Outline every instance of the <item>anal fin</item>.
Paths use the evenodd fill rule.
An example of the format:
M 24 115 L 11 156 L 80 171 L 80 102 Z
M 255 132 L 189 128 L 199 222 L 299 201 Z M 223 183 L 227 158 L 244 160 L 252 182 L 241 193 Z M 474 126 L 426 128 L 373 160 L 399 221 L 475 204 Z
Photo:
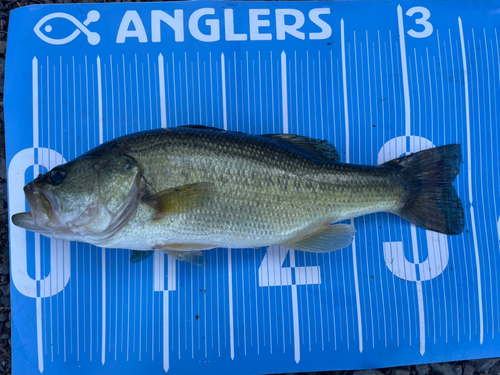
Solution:
M 308 236 L 290 240 L 280 245 L 297 250 L 320 253 L 325 253 L 341 249 L 349 246 L 353 242 L 356 231 L 353 225 L 343 224 L 337 224 L 335 225 L 328 225 L 316 232 Z

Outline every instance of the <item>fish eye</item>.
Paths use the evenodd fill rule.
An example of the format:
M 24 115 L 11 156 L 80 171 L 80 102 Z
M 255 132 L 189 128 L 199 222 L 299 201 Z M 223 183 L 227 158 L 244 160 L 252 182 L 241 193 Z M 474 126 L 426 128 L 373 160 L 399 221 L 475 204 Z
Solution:
M 49 172 L 49 178 L 51 182 L 55 184 L 59 184 L 65 179 L 66 175 L 66 170 L 62 167 L 56 167 Z

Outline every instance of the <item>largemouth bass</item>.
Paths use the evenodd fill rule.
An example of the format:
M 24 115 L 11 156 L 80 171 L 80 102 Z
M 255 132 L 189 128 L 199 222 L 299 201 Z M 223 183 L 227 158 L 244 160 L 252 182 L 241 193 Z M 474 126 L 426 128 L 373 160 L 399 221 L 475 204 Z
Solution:
M 100 247 L 133 249 L 132 261 L 140 261 L 158 248 L 178 259 L 204 264 L 202 251 L 218 247 L 239 248 L 255 248 L 271 245 L 281 245 L 292 249 L 315 252 L 328 252 L 350 246 L 356 231 L 352 225 L 332 223 L 377 212 L 389 212 L 399 215 L 419 227 L 451 235 L 461 234 L 464 227 L 464 210 L 452 184 L 458 174 L 461 161 L 460 145 L 441 146 L 396 159 L 378 166 L 364 166 L 340 163 L 337 151 L 328 141 L 287 134 L 251 135 L 200 126 L 188 126 L 139 132 L 106 142 L 72 161 L 56 167 L 23 187 L 31 211 L 15 214 L 12 218 L 13 224 L 55 239 L 86 242 Z

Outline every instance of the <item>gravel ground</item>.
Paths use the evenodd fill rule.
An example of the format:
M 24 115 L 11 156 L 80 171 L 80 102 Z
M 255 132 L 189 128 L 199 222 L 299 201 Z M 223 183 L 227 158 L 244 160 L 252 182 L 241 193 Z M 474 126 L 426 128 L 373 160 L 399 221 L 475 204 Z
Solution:
M 6 183 L 5 136 L 3 101 L 5 57 L 8 23 L 10 10 L 20 7 L 34 4 L 67 3 L 76 2 L 87 3 L 92 1 L 49 0 L 32 1 L 0 0 L 0 375 L 11 373 L 11 324 L 10 291 L 9 262 L 7 202 Z M 473 375 L 477 374 L 484 375 L 500 375 L 500 358 L 444 363 L 426 364 L 421 365 L 360 371 L 340 371 L 307 373 L 311 375 Z M 110 2 L 112 1 L 95 0 L 91 2 Z

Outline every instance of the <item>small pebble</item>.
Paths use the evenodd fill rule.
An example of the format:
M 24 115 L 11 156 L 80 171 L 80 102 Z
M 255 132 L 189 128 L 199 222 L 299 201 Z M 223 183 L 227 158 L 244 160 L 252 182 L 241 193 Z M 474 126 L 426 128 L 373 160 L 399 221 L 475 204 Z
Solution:
M 10 295 L 10 285 L 8 284 L 4 284 L 6 285 L 0 285 L 0 292 L 4 295 Z
M 8 275 L 9 273 L 9 265 L 5 263 L 1 263 L 0 266 L 0 274 Z
M 496 363 L 500 361 L 500 358 L 492 358 L 490 359 L 481 359 L 473 361 L 472 362 L 477 372 L 483 372 L 488 373 L 488 372 Z
M 358 370 L 353 372 L 353 375 L 384 375 L 381 371 L 377 370 Z
M 431 367 L 427 364 L 420 364 L 415 366 L 417 375 L 428 375 L 430 368 Z
M 2 306 L 9 307 L 10 305 L 10 296 L 5 296 L 5 295 L 1 297 L 0 298 L 0 306 Z
M 491 367 L 490 371 L 489 369 L 489 374 L 500 374 L 500 361 L 498 362 L 497 362 L 495 366 Z
M 431 367 L 436 375 L 456 375 L 451 366 L 450 363 L 434 363 L 436 364 L 431 364 Z
M 466 363 L 464 367 L 463 374 L 464 375 L 473 375 L 475 372 L 475 367 L 470 363 Z
M 452 370 L 453 370 L 455 375 L 463 375 L 463 366 L 460 364 L 451 364 Z

